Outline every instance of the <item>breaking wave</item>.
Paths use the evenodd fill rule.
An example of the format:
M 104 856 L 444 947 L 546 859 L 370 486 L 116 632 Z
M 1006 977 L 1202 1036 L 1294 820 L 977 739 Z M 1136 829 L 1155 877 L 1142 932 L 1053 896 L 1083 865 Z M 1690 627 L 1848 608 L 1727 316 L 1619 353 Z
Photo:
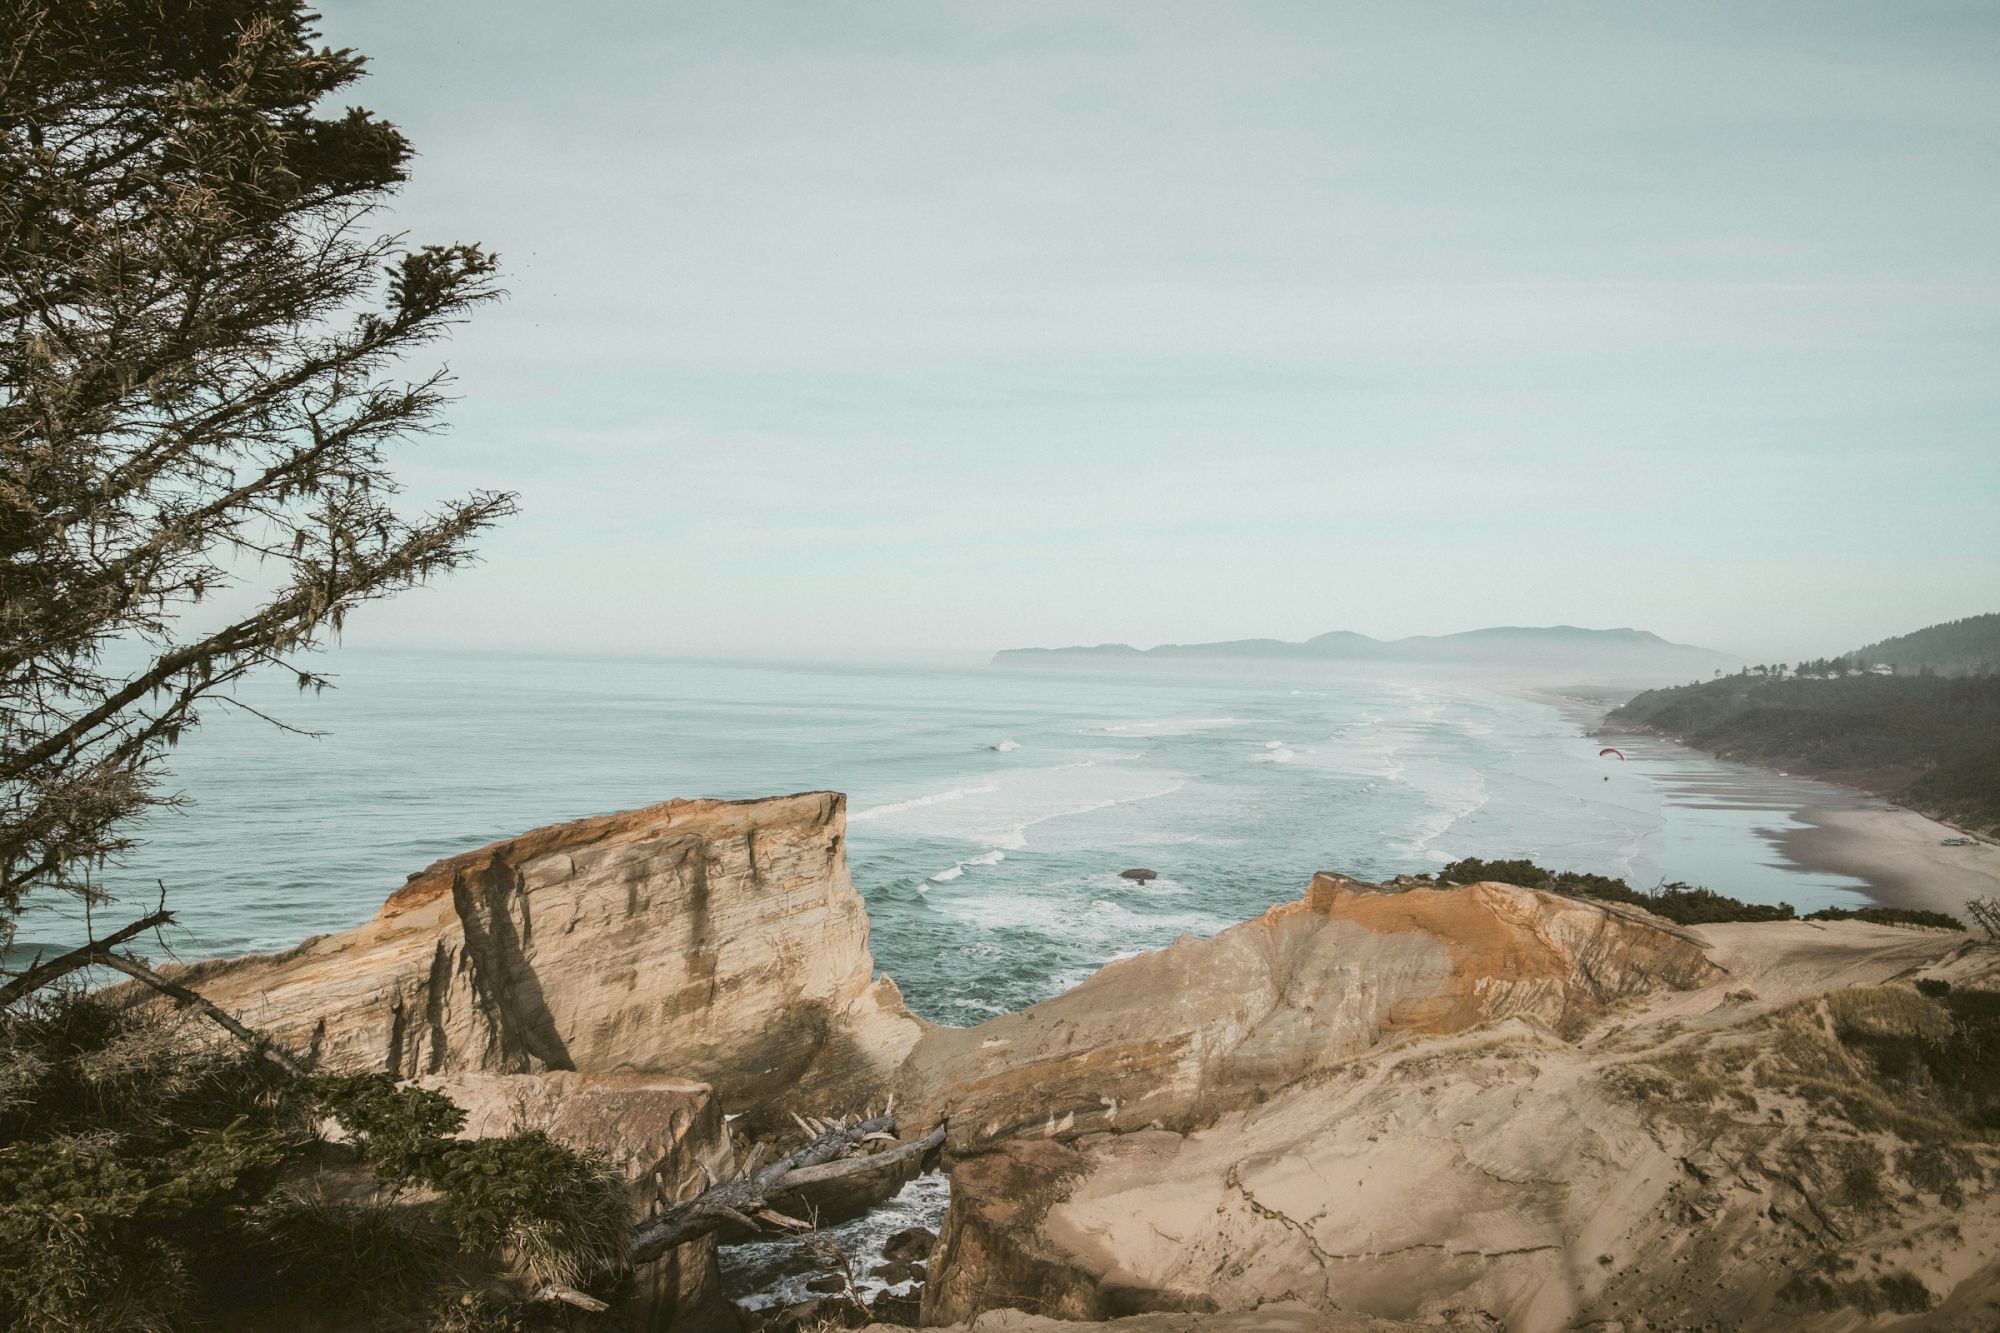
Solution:
M 955 787 L 942 792 L 928 794 L 903 801 L 873 807 L 852 813 L 849 817 L 850 822 L 863 822 L 920 808 L 958 800 L 975 795 L 988 794 L 998 791 L 998 787 L 993 784 L 971 787 Z

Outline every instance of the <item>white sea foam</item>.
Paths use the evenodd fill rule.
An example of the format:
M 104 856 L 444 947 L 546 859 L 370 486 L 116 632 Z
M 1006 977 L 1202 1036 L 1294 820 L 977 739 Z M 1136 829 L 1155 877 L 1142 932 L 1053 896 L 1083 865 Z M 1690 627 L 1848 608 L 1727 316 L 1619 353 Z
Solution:
M 1010 826 L 998 840 L 1002 848 L 1008 850 L 1019 850 L 1026 847 L 1028 831 L 1036 826 L 1055 820 L 1074 817 L 1116 807 L 1159 798 L 1180 790 L 1185 784 L 1180 780 L 1164 788 L 1131 796 L 1106 799 L 1089 802 L 1069 808 L 1056 810 L 1020 821 Z
M 1411 773 L 1408 784 L 1422 793 L 1432 804 L 1432 808 L 1416 820 L 1406 836 L 1395 840 L 1390 845 L 1403 853 L 1441 862 L 1451 859 L 1433 849 L 1433 844 L 1455 826 L 1487 805 L 1491 798 L 1491 791 L 1483 775 L 1474 769 L 1436 764 L 1426 764 Z
M 1124 735 L 1169 736 L 1180 735 L 1223 727 L 1238 725 L 1238 720 L 1232 717 L 1208 718 L 1192 718 L 1170 717 L 1120 724 L 1110 724 L 1098 729 L 1103 732 Z
M 994 849 L 979 855 L 957 862 L 951 867 L 930 876 L 929 881 L 933 883 L 947 883 L 960 879 L 968 868 L 976 866 L 990 866 L 998 864 L 1005 859 L 1005 852 L 999 849 Z
M 892 1287 L 869 1274 L 884 1262 L 882 1250 L 891 1234 L 916 1225 L 938 1230 L 949 1201 L 949 1181 L 943 1174 L 934 1172 L 911 1179 L 897 1195 L 862 1216 L 826 1229 L 831 1239 L 850 1260 L 859 1293 L 869 1301 L 885 1292 L 906 1293 L 912 1289 L 908 1284 Z M 726 1285 L 734 1286 L 763 1277 L 772 1277 L 766 1286 L 739 1300 L 746 1307 L 759 1310 L 810 1299 L 804 1284 L 819 1271 L 816 1265 L 800 1263 L 798 1241 L 785 1237 L 720 1247 Z M 795 1269 L 784 1276 L 775 1276 L 775 1270 Z
M 970 787 L 955 787 L 943 792 L 928 794 L 900 802 L 886 804 L 855 812 L 849 816 L 850 822 L 864 822 L 925 807 L 963 799 L 969 796 L 994 793 L 1000 789 L 995 784 Z
M 1263 752 L 1253 757 L 1257 760 L 1278 763 L 1290 763 L 1296 760 L 1298 756 L 1284 741 L 1270 741 L 1265 743 Z
M 1020 749 L 1019 743 L 1011 739 L 1005 739 L 989 748 L 999 752 L 1010 752 Z
M 1105 887 L 1091 879 L 1057 881 L 1031 893 L 1004 896 L 960 895 L 937 909 L 964 925 L 982 930 L 1015 929 L 1032 931 L 1097 955 L 1091 970 L 1119 951 L 1138 952 L 1161 945 L 1182 934 L 1211 935 L 1235 922 L 1222 914 L 1189 908 L 1163 911 L 1142 901 L 1136 909 L 1107 897 L 1092 897 L 1085 908 L 1077 901 L 1083 892 L 1103 892 Z

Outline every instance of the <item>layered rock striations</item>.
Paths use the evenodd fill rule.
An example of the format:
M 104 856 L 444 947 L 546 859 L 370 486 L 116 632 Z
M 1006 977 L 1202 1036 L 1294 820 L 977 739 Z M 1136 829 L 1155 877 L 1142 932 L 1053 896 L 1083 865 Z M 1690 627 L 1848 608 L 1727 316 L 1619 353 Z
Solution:
M 1992 1137 L 1908 1088 L 1886 1089 L 1859 1050 L 1950 1030 L 1943 1004 L 1907 983 L 1919 977 L 1990 989 L 2000 977 L 2000 953 L 1948 934 L 1848 924 L 1774 923 L 1689 930 L 1684 937 L 1730 960 L 1732 970 L 1683 968 L 1669 953 L 1632 955 L 1635 983 L 1653 961 L 1668 963 L 1668 985 L 1631 987 L 1593 1022 L 1578 1010 L 1553 1023 L 1530 1007 L 1478 1024 L 1456 1008 L 1418 1040 L 1384 1042 L 1287 1084 L 1190 1132 L 1096 1133 L 1066 1143 L 1017 1138 L 956 1165 L 952 1206 L 926 1294 L 925 1323 L 951 1323 L 997 1307 L 1039 1309 L 1051 1293 L 1067 1317 L 1103 1318 L 1148 1310 L 1245 1311 L 1296 1300 L 1322 1313 L 1527 1330 L 1637 1328 L 1852 1329 L 1879 1315 L 1924 1315 L 1923 1328 L 1985 1329 L 2000 1306 L 2000 1212 L 1990 1188 L 2000 1169 Z M 1466 901 L 1498 923 L 1539 903 L 1481 886 Z M 1405 899 L 1462 944 L 1467 918 L 1432 915 L 1439 899 Z
M 844 799 L 835 793 L 811 793 L 750 802 L 680 801 L 545 828 L 435 863 L 390 897 L 373 920 L 352 931 L 318 937 L 287 953 L 214 961 L 185 970 L 180 978 L 260 1030 L 337 1068 L 383 1070 L 404 1077 L 462 1072 L 646 1071 L 705 1081 L 730 1108 L 760 1107 L 784 1094 L 838 1104 L 883 1086 L 922 1030 L 890 980 L 875 978 L 865 908 L 849 880 L 844 851 Z
M 951 1142 L 961 1150 L 1028 1132 L 1068 1138 L 1095 1131 L 1193 1127 L 1385 1041 L 1451 1033 L 1506 1017 L 1527 1017 L 1557 1033 L 1569 1032 L 1622 1000 L 1651 991 L 1708 985 L 1721 977 L 1696 938 L 1649 915 L 1498 884 L 1388 891 L 1330 873 L 1315 877 L 1306 896 L 1204 941 L 1185 937 L 1164 950 L 1109 964 L 1080 986 L 1040 1005 L 963 1030 L 931 1029 L 913 1049 L 899 1076 L 900 1091 L 913 1104 L 952 1118 Z
M 219 1005 L 332 1065 L 421 1077 L 470 1109 L 475 1133 L 537 1127 L 621 1162 L 640 1210 L 728 1170 L 725 1111 L 766 1136 L 792 1111 L 846 1110 L 894 1092 L 909 1131 L 948 1121 L 954 1195 L 924 1291 L 924 1322 L 949 1325 L 1009 1306 L 1078 1320 L 1182 1310 L 1159 1328 L 1261 1328 L 1259 1311 L 1287 1311 L 1272 1327 L 1364 1327 L 1372 1320 L 1527 1330 L 1587 1327 L 1849 1328 L 1898 1310 L 1945 1329 L 1988 1327 L 2000 1295 L 2000 1159 L 1988 1130 L 1883 1092 L 1873 1055 L 1952 1031 L 1947 985 L 1988 992 L 2000 981 L 2000 952 L 1946 932 L 1798 921 L 1681 929 L 1641 911 L 1496 884 L 1385 888 L 1320 874 L 1304 897 L 1216 936 L 1111 964 L 1068 994 L 966 1030 L 935 1028 L 914 1018 L 868 954 L 866 912 L 845 871 L 842 798 L 810 794 L 756 802 L 680 802 L 541 830 L 440 862 L 407 883 L 366 926 L 277 955 L 204 964 L 180 973 Z M 713 1310 L 712 1240 L 644 1276 L 656 1322 Z

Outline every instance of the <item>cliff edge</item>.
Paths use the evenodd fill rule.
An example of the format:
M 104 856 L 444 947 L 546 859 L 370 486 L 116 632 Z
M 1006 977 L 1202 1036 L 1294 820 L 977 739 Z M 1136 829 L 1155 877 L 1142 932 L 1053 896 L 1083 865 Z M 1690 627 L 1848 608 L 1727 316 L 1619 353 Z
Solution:
M 865 908 L 847 873 L 843 796 L 817 792 L 753 801 L 680 801 L 547 827 L 434 863 L 389 897 L 373 920 L 353 930 L 314 938 L 286 953 L 209 961 L 181 970 L 177 977 L 275 1039 L 337 1068 L 387 1071 L 400 1077 L 467 1072 L 658 1072 L 708 1082 L 731 1110 L 771 1107 L 781 1094 L 824 1109 L 863 1099 L 881 1088 L 923 1030 L 890 980 L 875 977 Z

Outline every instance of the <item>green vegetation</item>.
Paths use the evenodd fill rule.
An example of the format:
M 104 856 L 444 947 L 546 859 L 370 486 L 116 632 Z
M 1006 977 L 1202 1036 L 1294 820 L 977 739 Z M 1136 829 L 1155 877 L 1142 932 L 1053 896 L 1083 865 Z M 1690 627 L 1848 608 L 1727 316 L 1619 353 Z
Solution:
M 1437 883 L 1451 885 L 1491 881 L 1550 891 L 1564 895 L 1634 905 L 1683 925 L 1747 921 L 1796 920 L 1796 909 L 1788 903 L 1773 905 L 1749 903 L 1681 882 L 1669 882 L 1647 891 L 1635 890 L 1623 879 L 1576 871 L 1552 871 L 1526 859 L 1487 860 L 1469 857 L 1446 865 L 1436 876 Z M 1966 927 L 1956 918 L 1938 912 L 1873 906 L 1855 909 L 1824 908 L 1805 915 L 1806 920 L 1826 921 L 1855 919 L 1875 923 L 1962 930 Z
M 1804 919 L 1818 921 L 1858 920 L 1875 924 L 1904 925 L 1961 931 L 1966 928 L 1960 920 L 1947 914 L 1927 910 L 1871 906 L 1855 909 L 1831 907 L 1819 909 L 1806 915 Z
M 1549 870 L 1525 859 L 1485 861 L 1474 857 L 1448 864 L 1436 877 L 1441 884 L 1459 884 L 1493 881 L 1546 890 L 1565 895 L 1638 906 L 1679 924 L 1701 924 L 1736 921 L 1793 920 L 1797 911 L 1789 904 L 1768 905 L 1749 903 L 1681 882 L 1666 883 L 1649 891 L 1637 891 L 1621 879 L 1582 872 Z
M 554 1316 L 521 1300 L 522 1292 L 552 1282 L 611 1295 L 625 1270 L 628 1207 L 622 1182 L 610 1168 L 535 1133 L 458 1142 L 463 1113 L 437 1093 L 395 1086 L 387 1076 L 298 1077 L 179 1013 L 121 1008 L 88 994 L 55 988 L 0 1016 L 0 1233 L 0 1330 L 13 1333 L 194 1329 L 226 1316 L 280 1319 L 290 1310 L 354 1309 L 385 1330 L 544 1328 Z M 317 1128 L 330 1118 L 348 1133 L 348 1144 L 326 1142 Z
M 1945 675 L 1974 675 L 2000 670 L 2000 613 L 1989 613 L 1935 625 L 1871 644 L 1853 655 L 1865 663 L 1889 665 L 1899 672 L 1929 671 Z
M 135 822 L 155 807 L 177 804 L 163 760 L 206 707 L 241 707 L 232 685 L 258 671 L 324 687 L 307 654 L 333 641 L 354 609 L 427 582 L 471 559 L 476 536 L 514 510 L 513 497 L 483 491 L 425 506 L 404 502 L 390 455 L 442 425 L 444 372 L 406 362 L 498 294 L 494 259 L 472 244 L 407 247 L 374 224 L 405 178 L 414 149 L 395 127 L 348 103 L 364 57 L 325 46 L 304 0 L 16 0 L 0 28 L 0 563 L 7 570 L 0 612 L 0 953 L 24 908 L 54 899 L 106 900 L 105 865 L 133 846 Z
M 1931 675 L 1853 675 L 1823 680 L 1738 675 L 1691 685 L 1642 693 L 1609 715 L 1610 724 L 1664 734 L 1726 758 L 1817 776 L 1886 795 L 1926 814 L 1986 833 L 2000 828 L 2000 677 L 1949 678 Z

